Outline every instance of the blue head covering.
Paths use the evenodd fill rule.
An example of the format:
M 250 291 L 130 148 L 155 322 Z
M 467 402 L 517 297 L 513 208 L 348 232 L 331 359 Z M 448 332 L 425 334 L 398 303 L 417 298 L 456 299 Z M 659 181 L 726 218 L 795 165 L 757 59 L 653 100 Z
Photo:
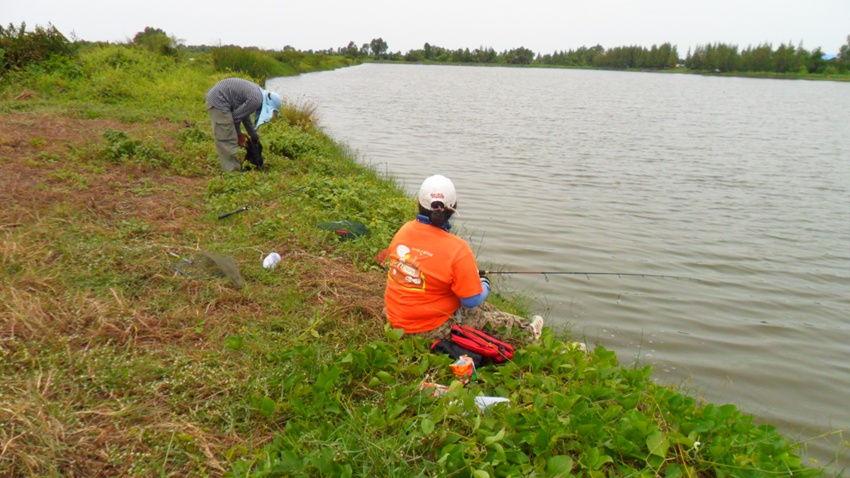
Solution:
M 262 90 L 263 98 L 263 102 L 255 127 L 257 127 L 271 120 L 274 112 L 279 111 L 282 105 L 282 99 L 276 92 L 270 92 L 266 90 Z

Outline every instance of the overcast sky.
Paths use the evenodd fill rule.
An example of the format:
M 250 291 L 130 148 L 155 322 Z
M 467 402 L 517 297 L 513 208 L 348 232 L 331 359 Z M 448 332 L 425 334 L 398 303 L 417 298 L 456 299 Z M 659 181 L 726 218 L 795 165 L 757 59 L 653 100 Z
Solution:
M 358 46 L 381 37 L 392 52 L 422 48 L 425 43 L 450 49 L 490 47 L 499 52 L 522 46 L 540 54 L 599 44 L 606 48 L 633 45 L 647 47 L 668 42 L 676 46 L 683 57 L 693 46 L 722 42 L 743 48 L 768 43 L 775 48 L 781 43 L 799 45 L 810 51 L 820 46 L 826 54 L 835 54 L 850 34 L 850 0 L 431 0 L 413 2 L 402 0 L 227 0 L 0 0 L 0 21 L 3 25 L 27 23 L 27 30 L 51 23 L 69 38 L 91 41 L 124 42 L 148 26 L 158 28 L 190 45 L 237 45 L 279 50 L 288 45 L 302 51 L 344 47 L 352 40 Z

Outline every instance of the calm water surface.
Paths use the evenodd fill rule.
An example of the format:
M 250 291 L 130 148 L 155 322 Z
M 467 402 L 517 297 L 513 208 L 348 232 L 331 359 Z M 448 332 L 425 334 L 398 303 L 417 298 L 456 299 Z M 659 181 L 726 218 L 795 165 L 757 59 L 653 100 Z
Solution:
M 293 101 L 315 103 L 324 130 L 357 151 L 361 160 L 398 179 L 412 195 L 426 176 L 440 172 L 453 180 L 458 190 L 460 215 L 455 224 L 476 250 L 481 266 L 500 270 L 621 272 L 685 276 L 689 280 L 623 276 L 503 275 L 495 284 L 497 290 L 522 292 L 534 298 L 534 312 L 546 316 L 549 325 L 570 328 L 576 337 L 617 351 L 621 364 L 651 364 L 659 381 L 683 386 L 688 393 L 718 403 L 730 403 L 780 428 L 791 439 L 808 441 L 808 457 L 849 467 L 847 441 L 850 424 L 850 104 L 850 84 L 593 71 L 391 65 L 365 65 L 334 71 L 271 80 L 267 86 Z

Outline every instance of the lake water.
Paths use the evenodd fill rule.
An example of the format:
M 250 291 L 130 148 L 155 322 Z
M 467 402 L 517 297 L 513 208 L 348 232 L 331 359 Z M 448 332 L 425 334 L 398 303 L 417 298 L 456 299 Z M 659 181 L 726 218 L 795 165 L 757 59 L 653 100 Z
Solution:
M 731 403 L 780 429 L 789 439 L 807 441 L 807 456 L 837 468 L 850 466 L 846 442 L 850 437 L 850 202 L 850 83 L 707 77 L 688 75 L 543 69 L 368 64 L 339 70 L 270 80 L 266 86 L 293 102 L 316 104 L 324 131 L 357 151 L 360 160 L 396 178 L 413 196 L 424 177 L 440 172 L 455 181 L 461 216 L 453 222 L 472 245 L 483 268 L 516 271 L 608 272 L 671 275 L 687 279 L 593 275 L 503 275 L 495 281 L 495 290 L 522 292 L 534 299 L 534 309 L 553 327 L 569 327 L 576 338 L 617 351 L 622 365 L 650 364 L 658 382 L 681 386 L 688 394 L 717 403 Z

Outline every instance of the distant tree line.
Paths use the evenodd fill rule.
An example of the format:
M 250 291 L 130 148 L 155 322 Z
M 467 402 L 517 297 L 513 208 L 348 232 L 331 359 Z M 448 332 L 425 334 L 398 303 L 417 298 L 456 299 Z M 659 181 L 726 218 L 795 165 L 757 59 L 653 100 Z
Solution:
M 690 51 L 684 64 L 690 69 L 724 72 L 764 72 L 787 73 L 842 73 L 850 71 L 850 36 L 847 37 L 848 44 L 841 47 L 840 54 L 834 60 L 827 60 L 823 51 L 819 47 L 809 52 L 800 45 L 796 48 L 789 44 L 781 44 L 774 50 L 770 44 L 764 44 L 754 47 L 748 47 L 740 51 L 737 46 L 720 43 L 697 46 L 692 53 Z
M 349 42 L 348 46 L 336 49 L 329 49 L 326 53 L 343 55 L 353 59 L 369 59 L 400 62 L 421 62 L 508 65 L 554 66 L 627 70 L 661 70 L 683 67 L 697 71 L 745 73 L 750 72 L 830 74 L 850 73 L 850 35 L 846 45 L 842 46 L 836 58 L 827 59 L 820 47 L 809 51 L 800 46 L 781 44 L 775 50 L 769 43 L 740 50 L 737 46 L 718 43 L 698 46 L 684 58 L 680 57 L 676 47 L 668 43 L 651 47 L 627 46 L 606 49 L 599 45 L 555 52 L 551 54 L 537 54 L 523 47 L 498 52 L 491 48 L 461 49 L 453 50 L 425 43 L 422 49 L 413 49 L 405 53 L 388 51 L 388 44 L 380 37 L 358 47 L 354 42 Z
M 293 74 L 305 66 L 312 68 L 337 61 L 326 57 L 345 57 L 355 62 L 368 59 L 399 62 L 550 66 L 626 70 L 662 70 L 684 67 L 693 71 L 729 73 L 830 74 L 850 74 L 850 34 L 836 57 L 827 59 L 820 47 L 811 51 L 783 43 L 775 49 L 768 43 L 739 50 L 738 46 L 720 43 L 699 45 L 682 60 L 675 46 L 667 43 L 650 47 L 628 46 L 606 49 L 599 45 L 540 55 L 524 47 L 497 52 L 491 47 L 452 50 L 427 43 L 420 49 L 412 49 L 406 53 L 390 52 L 386 41 L 379 37 L 359 46 L 352 41 L 345 48 L 299 51 L 290 46 L 274 51 L 228 46 L 184 46 L 181 41 L 157 28 L 147 27 L 127 43 L 175 58 L 182 52 L 212 52 L 218 67 L 244 71 L 258 69 L 273 74 Z M 70 57 L 87 42 L 69 40 L 50 24 L 47 28 L 37 27 L 30 32 L 23 23 L 18 27 L 11 24 L 5 28 L 0 25 L 0 74 L 22 68 L 31 63 L 42 63 L 53 57 Z

